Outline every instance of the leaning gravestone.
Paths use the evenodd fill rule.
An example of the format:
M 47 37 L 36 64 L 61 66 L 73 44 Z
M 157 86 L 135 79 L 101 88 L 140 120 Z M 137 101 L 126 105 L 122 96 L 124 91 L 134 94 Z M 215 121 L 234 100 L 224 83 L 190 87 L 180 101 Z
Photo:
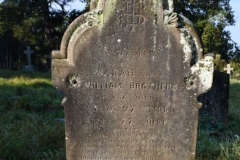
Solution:
M 77 18 L 66 31 L 62 39 L 60 51 L 53 51 L 52 70 L 54 85 L 67 95 L 62 102 L 65 108 L 67 160 L 74 160 L 190 160 L 194 160 L 196 142 L 199 105 L 196 98 L 211 87 L 213 70 L 213 58 L 209 56 L 202 57 L 202 50 L 200 42 L 189 20 L 183 16 L 173 12 L 173 1 L 143 0 L 94 0 L 91 4 L 91 11 Z

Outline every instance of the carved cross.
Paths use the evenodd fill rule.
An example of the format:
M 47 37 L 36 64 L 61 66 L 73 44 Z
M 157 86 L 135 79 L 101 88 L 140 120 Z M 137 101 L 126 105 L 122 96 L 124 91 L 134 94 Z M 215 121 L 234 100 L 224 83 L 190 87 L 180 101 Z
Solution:
M 216 54 L 214 61 L 215 66 L 215 70 L 219 70 L 220 69 L 220 65 L 225 61 L 223 60 L 221 60 L 221 55 L 220 54 Z
M 141 1 L 139 0 L 129 0 L 131 1 L 126 1 L 124 9 L 125 21 L 125 22 L 127 26 L 131 26 L 131 31 L 135 31 L 136 27 L 140 26 L 138 25 L 143 25 L 145 22 L 145 18 L 143 14 L 142 16 L 142 5 L 143 5 Z
M 27 50 L 24 51 L 24 54 L 28 54 L 27 55 L 28 66 L 31 66 L 31 55 L 33 52 L 33 50 L 31 50 L 30 46 L 27 46 Z
M 227 68 L 224 68 L 225 72 L 226 70 L 228 74 L 231 74 L 231 72 L 233 69 L 232 67 L 231 69 L 231 64 L 227 64 Z

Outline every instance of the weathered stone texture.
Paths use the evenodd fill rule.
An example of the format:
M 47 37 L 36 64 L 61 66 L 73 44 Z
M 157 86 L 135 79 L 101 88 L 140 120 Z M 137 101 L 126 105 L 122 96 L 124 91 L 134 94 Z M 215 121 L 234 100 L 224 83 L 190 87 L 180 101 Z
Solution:
M 213 127 L 213 129 L 220 128 L 221 129 L 225 123 L 226 122 L 229 105 L 229 83 L 230 85 L 229 78 L 230 80 L 229 74 L 217 71 L 214 71 L 213 82 L 211 89 L 206 93 L 203 94 L 199 96 L 198 100 L 202 103 L 202 107 L 200 110 L 200 121 L 202 125 L 209 127 Z
M 202 55 L 202 49 L 198 39 L 189 27 L 184 25 L 178 25 L 178 20 L 184 23 L 187 21 L 172 13 L 166 14 L 161 1 L 155 0 L 94 0 L 91 6 L 92 10 L 76 19 L 68 28 L 63 38 L 60 51 L 53 52 L 52 70 L 54 85 L 60 90 L 64 91 L 66 95 L 63 103 L 65 107 L 67 160 L 178 160 L 193 160 L 195 156 L 195 150 L 197 131 L 199 105 L 197 101 L 198 95 L 209 89 L 211 85 L 213 66 L 211 57 L 207 56 L 203 60 L 198 60 Z

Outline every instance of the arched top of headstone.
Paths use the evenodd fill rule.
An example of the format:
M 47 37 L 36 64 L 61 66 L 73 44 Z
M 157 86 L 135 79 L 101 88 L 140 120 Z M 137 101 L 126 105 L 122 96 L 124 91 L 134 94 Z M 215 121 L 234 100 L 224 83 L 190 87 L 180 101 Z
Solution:
M 64 34 L 61 44 L 60 51 L 53 51 L 53 66 L 75 66 L 74 57 L 74 51 L 80 40 L 86 43 L 81 43 L 81 45 L 90 44 L 88 41 L 95 36 L 101 36 L 101 40 L 108 40 L 112 39 L 114 41 L 113 46 L 120 46 L 126 50 L 140 49 L 139 46 L 147 48 L 151 48 L 151 50 L 163 50 L 167 52 L 175 52 L 175 56 L 180 51 L 184 53 L 184 57 L 181 63 L 185 64 L 187 68 L 196 65 L 201 58 L 202 60 L 203 51 L 201 42 L 191 22 L 185 17 L 174 12 L 173 1 L 169 0 L 158 1 L 158 0 L 145 1 L 141 0 L 116 0 L 112 1 L 102 0 L 95 0 L 91 2 L 91 11 L 82 15 L 73 21 Z M 99 43 L 94 38 L 94 42 L 91 42 L 91 47 L 96 47 Z M 115 40 L 111 38 L 115 36 Z
M 91 28 L 97 28 L 98 32 L 102 32 L 102 29 L 106 28 L 111 25 L 111 20 L 117 20 L 117 23 L 115 23 L 119 28 L 123 27 L 119 30 L 123 32 L 137 33 L 136 28 L 139 32 L 143 31 L 141 29 L 149 27 L 155 28 L 161 28 L 164 30 L 168 29 L 169 34 L 175 34 L 178 32 L 183 34 L 187 41 L 194 41 L 190 44 L 185 43 L 186 46 L 191 44 L 192 49 L 197 53 L 193 53 L 192 58 L 192 64 L 193 64 L 202 58 L 203 52 L 202 46 L 200 41 L 192 24 L 187 18 L 174 12 L 173 1 L 171 0 L 158 1 L 158 0 L 147 1 L 147 2 L 140 0 L 126 0 L 120 1 L 92 0 L 91 3 L 91 11 L 77 18 L 68 28 L 63 37 L 61 45 L 60 53 L 54 51 L 53 57 L 57 58 L 62 59 L 68 58 L 68 63 L 73 65 L 73 61 L 70 54 L 72 46 L 77 39 L 87 30 Z

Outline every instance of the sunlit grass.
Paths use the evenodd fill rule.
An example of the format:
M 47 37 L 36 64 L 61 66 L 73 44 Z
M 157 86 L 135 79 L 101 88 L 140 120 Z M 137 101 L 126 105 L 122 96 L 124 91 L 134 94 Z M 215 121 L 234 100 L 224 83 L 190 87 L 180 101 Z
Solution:
M 30 87 L 37 85 L 35 84 L 45 85 L 43 84 L 50 85 L 51 85 L 51 81 L 50 81 L 47 79 L 36 78 L 30 79 L 26 77 L 16 77 L 14 78 L 10 78 L 6 80 L 2 80 L 2 82 L 4 85 L 8 85 L 14 87 L 15 85 L 15 87 L 19 86 L 17 87 L 24 86 L 32 86 Z M 40 86 L 43 87 L 45 86 Z M 1 78 L 0 80 L 1 82 Z

